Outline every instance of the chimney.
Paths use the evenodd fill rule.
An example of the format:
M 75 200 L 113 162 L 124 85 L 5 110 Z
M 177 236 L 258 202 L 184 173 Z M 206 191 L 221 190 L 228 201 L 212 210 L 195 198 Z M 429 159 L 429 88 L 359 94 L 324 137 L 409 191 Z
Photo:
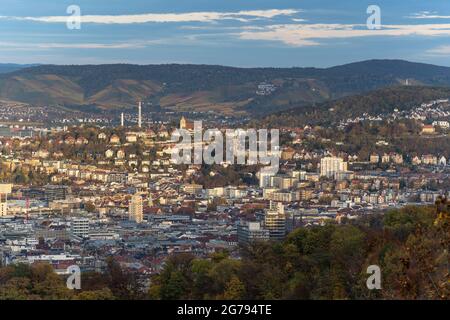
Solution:
M 141 128 L 142 128 L 142 102 L 139 102 L 138 113 L 138 127 Z

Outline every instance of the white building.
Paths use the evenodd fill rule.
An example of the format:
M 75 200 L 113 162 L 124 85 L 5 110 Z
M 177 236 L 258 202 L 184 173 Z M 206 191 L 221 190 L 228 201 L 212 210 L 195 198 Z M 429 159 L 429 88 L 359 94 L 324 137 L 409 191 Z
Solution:
M 269 187 L 271 183 L 271 177 L 274 176 L 273 172 L 262 169 L 259 173 L 259 184 L 260 188 L 262 188 Z
M 450 123 L 447 121 L 434 121 L 432 125 L 435 127 L 439 127 L 445 129 L 449 129 L 450 127 Z
M 89 223 L 89 219 L 87 218 L 76 218 L 72 220 L 71 225 L 71 230 L 72 234 L 83 238 L 87 238 L 89 235 L 89 229 L 90 231 Z
M 320 170 L 320 176 L 325 177 L 331 178 L 335 178 L 335 174 L 338 173 L 347 171 L 347 162 L 345 162 L 342 158 L 334 157 L 326 157 L 321 159 Z

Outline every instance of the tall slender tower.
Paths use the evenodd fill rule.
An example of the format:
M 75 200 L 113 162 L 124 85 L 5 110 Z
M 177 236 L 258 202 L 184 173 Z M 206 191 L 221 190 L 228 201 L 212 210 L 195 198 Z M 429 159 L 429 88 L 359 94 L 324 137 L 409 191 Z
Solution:
M 124 127 L 124 113 L 121 113 L 121 126 Z
M 138 108 L 138 127 L 141 128 L 142 128 L 142 103 L 140 100 Z

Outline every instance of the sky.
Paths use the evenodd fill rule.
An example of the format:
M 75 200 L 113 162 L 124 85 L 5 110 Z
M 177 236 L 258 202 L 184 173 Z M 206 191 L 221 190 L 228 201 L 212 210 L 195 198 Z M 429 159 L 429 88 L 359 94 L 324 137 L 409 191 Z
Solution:
M 326 67 L 370 59 L 401 59 L 450 66 L 450 0 L 444 0 L 208 0 L 0 0 L 0 63 L 85 64 L 123 63 L 149 64 L 176 63 L 212 64 L 246 67 Z M 367 10 L 374 5 L 379 8 L 380 20 L 370 18 L 379 11 Z M 79 9 L 80 19 L 76 16 Z

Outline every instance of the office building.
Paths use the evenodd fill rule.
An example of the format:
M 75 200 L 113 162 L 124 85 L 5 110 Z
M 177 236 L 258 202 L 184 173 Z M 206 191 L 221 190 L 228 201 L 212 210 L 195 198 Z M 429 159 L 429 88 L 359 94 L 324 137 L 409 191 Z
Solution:
M 263 228 L 260 222 L 242 222 L 238 224 L 237 232 L 238 240 L 238 244 L 248 244 L 255 241 L 266 241 L 270 239 L 269 230 Z
M 83 238 L 87 238 L 89 235 L 89 229 L 90 231 L 89 223 L 89 219 L 87 218 L 76 218 L 72 220 L 71 225 L 71 231 L 73 235 L 78 236 Z
M 283 204 L 279 202 L 276 207 L 271 203 L 269 209 L 265 213 L 265 227 L 269 232 L 270 240 L 280 241 L 284 239 L 286 235 L 286 216 Z

